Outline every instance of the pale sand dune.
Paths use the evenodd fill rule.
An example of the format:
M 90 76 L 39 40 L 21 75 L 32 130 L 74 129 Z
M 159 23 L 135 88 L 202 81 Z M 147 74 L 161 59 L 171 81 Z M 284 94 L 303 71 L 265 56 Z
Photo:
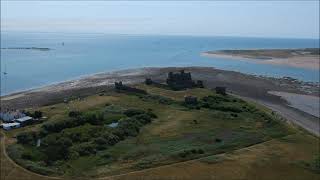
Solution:
M 320 117 L 320 109 L 319 111 L 320 105 L 320 101 L 319 97 L 307 95 L 298 94 L 294 93 L 283 92 L 275 91 L 269 91 L 268 93 L 278 96 L 279 96 L 284 99 L 289 103 L 289 106 L 293 107 L 309 114 L 318 117 Z
M 293 67 L 302 68 L 308 69 L 319 70 L 319 63 L 320 61 L 319 56 L 297 56 L 285 58 L 277 58 L 263 59 L 255 58 L 250 56 L 240 55 L 230 55 L 218 53 L 208 53 L 204 52 L 206 53 L 201 53 L 202 56 L 211 57 L 233 59 L 253 61 L 257 63 L 266 64 L 281 65 Z
M 22 97 L 25 95 L 22 93 L 20 94 L 13 95 L 11 96 L 1 97 L 1 100 L 5 100 L 3 101 L 7 100 L 11 100 L 17 98 Z

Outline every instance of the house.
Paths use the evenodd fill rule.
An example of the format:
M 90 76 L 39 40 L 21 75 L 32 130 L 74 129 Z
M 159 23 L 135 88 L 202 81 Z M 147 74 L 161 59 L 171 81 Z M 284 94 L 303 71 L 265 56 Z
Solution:
M 11 111 L 7 110 L 5 111 L 1 111 L 0 114 L 0 119 L 5 122 L 10 122 L 14 121 L 14 119 L 20 118 L 26 116 L 25 114 L 19 111 Z
M 29 116 L 24 116 L 26 117 L 19 118 L 14 120 L 15 122 L 20 123 L 21 126 L 24 126 L 29 124 L 32 123 L 33 119 L 33 118 Z
M 13 123 L 4 123 L 2 124 L 2 128 L 5 130 L 10 130 L 15 128 L 19 128 L 20 127 L 20 123 L 15 122 Z

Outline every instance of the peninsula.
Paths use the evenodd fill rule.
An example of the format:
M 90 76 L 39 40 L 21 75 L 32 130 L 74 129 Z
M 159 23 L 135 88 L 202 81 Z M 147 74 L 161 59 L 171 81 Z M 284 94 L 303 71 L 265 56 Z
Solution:
M 252 49 L 244 50 L 246 49 L 238 50 L 225 50 L 209 51 L 202 53 L 203 56 L 212 57 L 217 57 L 231 59 L 242 59 L 247 60 L 254 61 L 258 63 L 267 64 L 280 65 L 293 67 L 319 70 L 319 48 L 305 48 L 303 49 Z

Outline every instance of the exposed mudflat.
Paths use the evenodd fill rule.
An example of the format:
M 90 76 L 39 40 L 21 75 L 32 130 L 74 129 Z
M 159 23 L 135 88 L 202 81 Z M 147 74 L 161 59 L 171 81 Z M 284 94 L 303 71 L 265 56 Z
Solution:
M 276 95 L 281 97 L 286 100 L 289 104 L 288 105 L 294 108 L 296 108 L 302 111 L 317 117 L 319 118 L 320 116 L 319 107 L 320 109 L 319 104 L 320 100 L 319 97 L 307 95 L 303 95 L 294 93 L 283 92 L 273 91 L 269 91 L 270 94 Z

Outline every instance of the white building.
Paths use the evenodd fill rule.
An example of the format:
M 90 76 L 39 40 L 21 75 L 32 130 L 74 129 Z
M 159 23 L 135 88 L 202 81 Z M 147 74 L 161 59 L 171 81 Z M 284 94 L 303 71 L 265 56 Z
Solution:
M 14 120 L 16 122 L 22 124 L 20 125 L 24 125 L 33 120 L 33 118 L 29 116 L 24 116 L 26 117 L 22 117 Z
M 3 123 L 2 126 L 4 130 L 10 130 L 15 128 L 19 128 L 20 127 L 20 123 L 15 123 L 17 122 L 13 123 Z
M 0 119 L 4 121 L 5 122 L 10 122 L 14 120 L 15 119 L 20 118 L 26 116 L 25 114 L 17 110 L 18 111 L 1 111 L 0 114 Z

